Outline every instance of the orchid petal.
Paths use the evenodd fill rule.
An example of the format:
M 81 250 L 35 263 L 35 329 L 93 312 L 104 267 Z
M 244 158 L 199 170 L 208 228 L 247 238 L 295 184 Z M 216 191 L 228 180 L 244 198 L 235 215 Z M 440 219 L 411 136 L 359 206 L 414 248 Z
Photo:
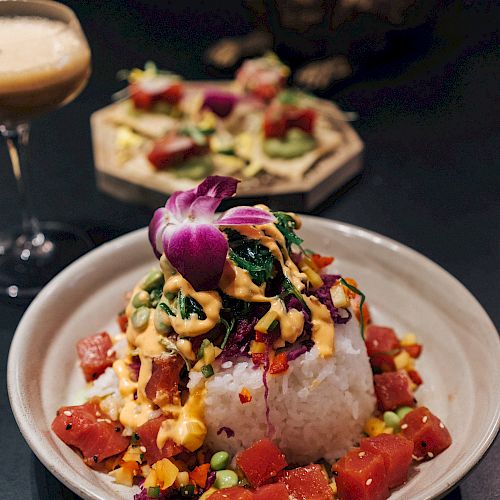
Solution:
M 157 258 L 159 259 L 161 256 L 161 252 L 162 246 L 161 237 L 167 223 L 166 217 L 167 213 L 167 209 L 162 207 L 157 209 L 154 213 L 153 217 L 149 225 L 148 235 L 150 243 Z
M 216 198 L 208 196 L 199 196 L 191 205 L 189 211 L 189 218 L 196 221 L 201 222 L 213 222 L 215 212 L 222 200 L 221 198 Z
M 261 209 L 253 207 L 236 207 L 225 212 L 217 221 L 213 222 L 218 225 L 228 226 L 235 225 L 261 225 L 270 223 L 275 221 L 275 217 L 270 213 Z
M 197 199 L 196 189 L 193 189 L 185 191 L 177 191 L 173 193 L 169 198 L 165 206 L 166 209 L 179 221 L 186 217 L 189 212 L 190 206 Z
M 195 191 L 196 196 L 209 196 L 213 198 L 217 198 L 221 200 L 232 196 L 236 193 L 237 185 L 240 181 L 234 178 L 225 176 L 208 176 L 202 183 L 198 185 Z
M 213 290 L 217 288 L 222 273 L 228 250 L 228 243 L 223 234 L 214 225 L 204 224 L 181 224 L 171 230 L 165 231 L 163 235 L 163 245 L 166 257 L 177 270 L 196 290 Z

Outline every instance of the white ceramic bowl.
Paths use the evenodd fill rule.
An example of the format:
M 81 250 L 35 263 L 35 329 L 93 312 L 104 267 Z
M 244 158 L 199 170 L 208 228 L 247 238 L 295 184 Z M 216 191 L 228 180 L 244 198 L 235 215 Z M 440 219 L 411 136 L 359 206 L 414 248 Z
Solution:
M 416 392 L 419 402 L 428 406 L 447 424 L 454 441 L 449 449 L 432 461 L 418 466 L 407 484 L 394 491 L 391 498 L 416 500 L 439 497 L 463 477 L 479 460 L 493 440 L 499 428 L 500 414 L 500 344 L 497 331 L 488 316 L 471 294 L 455 279 L 441 268 L 415 251 L 377 234 L 352 226 L 324 219 L 303 216 L 305 246 L 336 257 L 336 265 L 344 275 L 355 277 L 368 298 L 374 321 L 395 327 L 399 334 L 409 331 L 416 332 L 425 347 L 418 367 L 426 383 Z M 47 468 L 78 495 L 90 499 L 133 498 L 130 489 L 113 484 L 108 476 L 93 471 L 51 432 L 50 425 L 59 406 L 73 402 L 84 381 L 77 364 L 75 346 L 79 339 L 102 330 L 117 331 L 115 316 L 124 306 L 124 295 L 155 262 L 144 228 L 131 233 L 106 244 L 79 259 L 51 281 L 32 303 L 20 322 L 11 346 L 8 364 L 8 389 L 12 408 L 19 427 L 30 447 Z

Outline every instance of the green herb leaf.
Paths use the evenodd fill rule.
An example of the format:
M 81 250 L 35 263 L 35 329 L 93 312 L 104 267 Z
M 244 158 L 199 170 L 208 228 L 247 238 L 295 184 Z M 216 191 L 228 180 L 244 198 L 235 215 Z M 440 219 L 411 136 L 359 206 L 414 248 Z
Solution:
M 202 366 L 201 371 L 201 372 L 205 378 L 209 378 L 214 375 L 214 371 L 212 365 L 208 364 L 210 365 L 206 365 Z
M 233 317 L 231 318 L 231 322 L 229 323 L 223 318 L 221 316 L 220 321 L 225 327 L 226 328 L 226 332 L 223 340 L 220 346 L 221 349 L 224 349 L 228 341 L 231 332 L 234 326 L 235 322 L 235 318 Z
M 350 290 L 355 293 L 361 297 L 359 308 L 360 316 L 360 330 L 361 336 L 363 340 L 365 339 L 364 334 L 364 328 L 365 328 L 364 324 L 363 309 L 363 305 L 365 301 L 365 295 L 358 289 L 352 285 L 348 283 L 342 278 L 340 278 L 340 282 Z
M 283 212 L 273 212 L 273 215 L 276 217 L 277 221 L 275 225 L 285 238 L 287 246 L 287 250 L 290 251 L 291 245 L 294 244 L 300 246 L 304 240 L 299 237 L 294 232 L 296 225 L 295 221 L 290 215 Z
M 159 307 L 170 316 L 175 316 L 175 314 L 166 303 L 162 302 L 161 301 L 158 305 L 158 307 Z
M 283 286 L 285 291 L 284 295 L 294 295 L 302 304 L 307 311 L 310 312 L 310 310 L 300 292 L 286 276 L 284 276 L 283 282 Z
M 248 271 L 254 283 L 260 285 L 268 280 L 273 275 L 274 261 L 274 257 L 268 249 L 257 240 L 253 240 L 245 237 L 236 231 L 231 229 L 224 230 L 228 236 L 228 240 L 230 248 L 229 255 L 230 259 L 239 267 Z
M 182 497 L 192 497 L 194 494 L 195 488 L 193 484 L 189 484 L 182 486 L 180 489 L 180 493 Z
M 191 315 L 193 314 L 197 315 L 200 320 L 206 320 L 206 315 L 203 309 L 197 301 L 190 296 L 186 296 L 180 291 L 178 295 L 178 305 L 180 314 L 182 319 L 190 319 Z

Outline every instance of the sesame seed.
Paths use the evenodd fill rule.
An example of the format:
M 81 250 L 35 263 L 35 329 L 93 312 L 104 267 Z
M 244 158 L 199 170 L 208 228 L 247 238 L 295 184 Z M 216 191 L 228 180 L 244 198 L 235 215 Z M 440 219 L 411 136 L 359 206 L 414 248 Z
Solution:
M 114 352 L 113 348 L 111 348 L 107 350 L 106 355 L 107 357 L 111 357 L 112 356 Z
M 144 453 L 147 451 L 145 446 L 141 446 L 140 449 L 141 452 Z
M 374 479 L 370 478 L 366 480 L 365 484 L 368 486 L 371 484 L 372 484 L 373 480 Z
M 98 417 L 97 422 L 101 422 L 112 423 L 110 419 L 106 418 L 99 418 Z
M 404 423 L 406 424 L 403 424 L 401 425 L 401 429 L 404 429 L 408 428 L 408 424 Z
M 423 457 L 418 457 L 414 455 L 412 455 L 412 459 L 416 461 L 420 461 L 423 460 Z
M 358 457 L 361 458 L 362 458 L 367 454 L 363 451 L 362 451 L 358 453 Z
M 101 416 L 101 413 L 98 411 L 96 411 L 96 416 L 99 417 Z
M 68 410 L 65 410 L 63 413 L 64 415 L 69 417 L 72 416 L 72 412 Z
M 428 416 L 424 416 L 422 419 L 422 423 L 426 423 L 428 419 Z
M 373 344 L 376 348 L 379 344 L 379 341 L 377 340 L 373 340 Z
M 445 425 L 441 422 L 440 421 L 439 427 L 442 429 L 446 428 L 445 427 Z
M 434 456 L 434 454 L 432 452 L 428 452 L 427 454 L 429 458 L 433 458 Z

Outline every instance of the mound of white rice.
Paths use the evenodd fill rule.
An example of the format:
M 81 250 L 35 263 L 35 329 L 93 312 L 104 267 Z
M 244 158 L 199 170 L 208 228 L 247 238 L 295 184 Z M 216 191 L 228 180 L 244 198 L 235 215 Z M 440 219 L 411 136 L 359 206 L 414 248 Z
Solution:
M 373 412 L 375 404 L 371 370 L 364 343 L 360 335 L 358 322 L 354 318 L 345 325 L 335 325 L 336 352 L 334 357 L 322 359 L 315 348 L 291 362 L 286 374 L 268 375 L 270 418 L 275 430 L 273 439 L 292 463 L 308 463 L 323 457 L 331 461 L 341 456 L 359 440 L 363 425 Z M 216 374 L 206 382 L 205 419 L 208 429 L 206 444 L 215 450 L 226 450 L 233 455 L 267 434 L 266 410 L 262 369 L 255 369 L 251 361 L 244 360 L 235 363 L 227 362 L 219 366 Z M 253 397 L 250 403 L 241 404 L 239 394 L 245 386 Z M 195 386 L 203 375 L 191 371 L 189 387 Z M 223 427 L 228 427 L 234 431 L 234 437 L 227 437 L 226 432 L 216 433 Z

